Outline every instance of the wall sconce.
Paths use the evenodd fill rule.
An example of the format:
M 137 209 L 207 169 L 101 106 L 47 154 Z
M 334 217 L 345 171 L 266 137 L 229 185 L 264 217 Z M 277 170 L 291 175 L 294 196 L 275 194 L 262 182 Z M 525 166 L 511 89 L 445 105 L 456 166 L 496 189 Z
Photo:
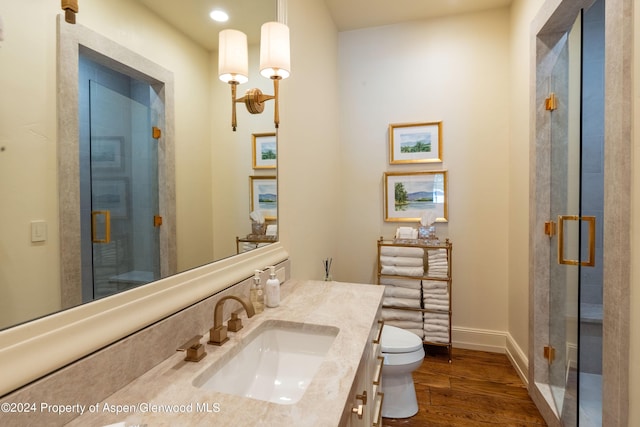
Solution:
M 247 90 L 244 96 L 236 99 L 237 85 L 248 81 L 248 63 L 247 38 L 245 34 L 239 31 L 230 29 L 224 30 L 219 33 L 219 79 L 231 85 L 232 103 L 232 127 L 235 132 L 237 126 L 236 111 L 236 103 L 244 103 L 248 111 L 252 114 L 259 114 L 263 112 L 265 102 L 272 99 L 275 101 L 274 118 L 275 127 L 279 128 L 279 104 L 278 97 L 279 81 L 289 77 L 290 71 L 289 28 L 284 24 L 277 22 L 266 22 L 261 28 L 260 61 L 260 72 L 264 77 L 269 78 L 273 81 L 274 89 L 274 95 L 263 94 L 261 90 L 257 88 Z

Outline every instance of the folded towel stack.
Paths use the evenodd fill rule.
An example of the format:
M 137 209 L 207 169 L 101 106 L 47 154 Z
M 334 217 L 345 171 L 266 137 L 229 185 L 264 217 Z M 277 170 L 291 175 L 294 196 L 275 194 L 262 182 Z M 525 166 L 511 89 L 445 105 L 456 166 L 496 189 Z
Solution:
M 389 266 L 382 265 L 381 274 L 388 275 L 394 275 L 415 277 L 419 277 L 423 276 L 424 272 L 424 268 L 422 266 L 418 267 Z
M 449 311 L 449 303 L 450 299 L 447 281 L 429 280 L 425 280 L 422 282 L 423 292 L 423 307 L 430 310 Z
M 406 298 L 415 300 L 419 303 L 421 296 L 421 292 L 419 288 L 411 288 L 399 286 L 389 285 L 385 285 L 384 296 L 386 298 Z M 414 281 L 419 285 L 420 281 Z M 386 305 L 392 305 L 385 302 Z
M 381 246 L 380 251 L 380 256 L 399 257 L 424 258 L 424 249 L 419 247 L 397 246 Z
M 407 310 L 388 308 L 383 308 L 381 316 L 385 323 L 388 321 L 395 321 L 393 320 L 415 322 L 416 325 L 420 325 L 419 328 L 422 329 L 423 317 L 423 313 L 419 311 Z
M 424 333 L 422 312 L 418 311 L 406 310 L 387 308 L 383 308 L 381 316 L 385 323 L 385 325 L 389 325 L 398 327 L 413 333 L 423 339 Z
M 423 267 L 423 256 L 417 257 L 391 256 L 380 255 L 380 264 L 384 266 L 389 266 L 412 267 Z
M 380 246 L 380 260 L 381 274 L 386 275 L 391 275 L 415 277 L 422 277 L 424 273 L 424 248 L 397 246 Z M 398 278 L 380 277 L 380 284 L 385 285 L 385 294 L 383 304 L 385 306 L 390 306 L 421 309 L 421 291 L 420 280 L 415 280 Z
M 431 277 L 448 277 L 448 263 L 447 250 L 443 248 L 439 249 L 428 250 L 428 255 L 427 259 L 428 265 L 428 272 L 427 274 Z
M 424 332 L 424 340 L 429 342 L 440 343 L 449 343 L 449 317 L 448 313 L 442 313 L 424 312 L 424 324 L 423 328 Z
M 384 277 L 380 277 L 380 285 L 400 287 L 421 290 L 421 280 L 409 279 L 394 278 Z

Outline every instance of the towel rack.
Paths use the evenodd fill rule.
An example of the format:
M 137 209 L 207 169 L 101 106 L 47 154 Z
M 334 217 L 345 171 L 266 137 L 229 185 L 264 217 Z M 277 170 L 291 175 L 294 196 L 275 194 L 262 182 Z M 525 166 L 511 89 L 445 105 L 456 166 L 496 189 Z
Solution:
M 415 239 L 385 239 L 381 236 L 377 243 L 377 284 L 387 287 L 383 304 L 382 320 L 387 324 L 399 327 L 417 334 L 427 347 L 446 347 L 450 364 L 452 351 L 451 323 L 452 307 L 452 244 L 448 238 L 444 242 Z M 421 257 L 423 262 L 414 262 Z M 402 295 L 402 299 L 391 295 Z M 394 263 L 394 265 L 386 265 L 382 263 Z M 421 248 L 421 252 L 412 248 Z M 408 264 L 412 267 L 403 267 Z

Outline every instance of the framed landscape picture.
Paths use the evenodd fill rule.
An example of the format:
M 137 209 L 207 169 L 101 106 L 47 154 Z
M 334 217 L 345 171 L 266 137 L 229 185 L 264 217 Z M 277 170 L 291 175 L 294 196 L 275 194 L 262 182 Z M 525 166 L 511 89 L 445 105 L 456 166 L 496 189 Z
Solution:
M 417 123 L 395 124 L 389 125 L 390 159 L 390 164 L 425 163 L 435 163 L 442 162 L 442 122 L 435 122 L 431 123 Z
M 260 133 L 258 134 L 252 134 L 252 157 L 253 169 L 275 169 L 277 164 L 277 152 L 276 133 Z
M 435 215 L 437 222 L 448 222 L 447 189 L 447 171 L 425 171 L 420 172 L 399 173 L 389 172 L 384 173 L 384 211 L 385 221 L 392 222 L 419 222 L 427 211 L 432 211 Z
M 250 176 L 250 212 L 259 209 L 266 220 L 277 220 L 277 180 L 275 176 Z

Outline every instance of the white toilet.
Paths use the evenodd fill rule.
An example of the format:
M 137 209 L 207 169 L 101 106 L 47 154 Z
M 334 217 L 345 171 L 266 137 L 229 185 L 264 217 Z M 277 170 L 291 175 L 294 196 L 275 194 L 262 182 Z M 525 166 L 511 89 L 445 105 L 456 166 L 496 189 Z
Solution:
M 381 337 L 381 351 L 384 358 L 382 373 L 382 391 L 384 395 L 382 410 L 382 416 L 388 418 L 408 418 L 418 413 L 418 406 L 412 374 L 413 371 L 420 367 L 425 357 L 425 353 L 422 341 L 417 335 L 397 327 L 384 325 Z

